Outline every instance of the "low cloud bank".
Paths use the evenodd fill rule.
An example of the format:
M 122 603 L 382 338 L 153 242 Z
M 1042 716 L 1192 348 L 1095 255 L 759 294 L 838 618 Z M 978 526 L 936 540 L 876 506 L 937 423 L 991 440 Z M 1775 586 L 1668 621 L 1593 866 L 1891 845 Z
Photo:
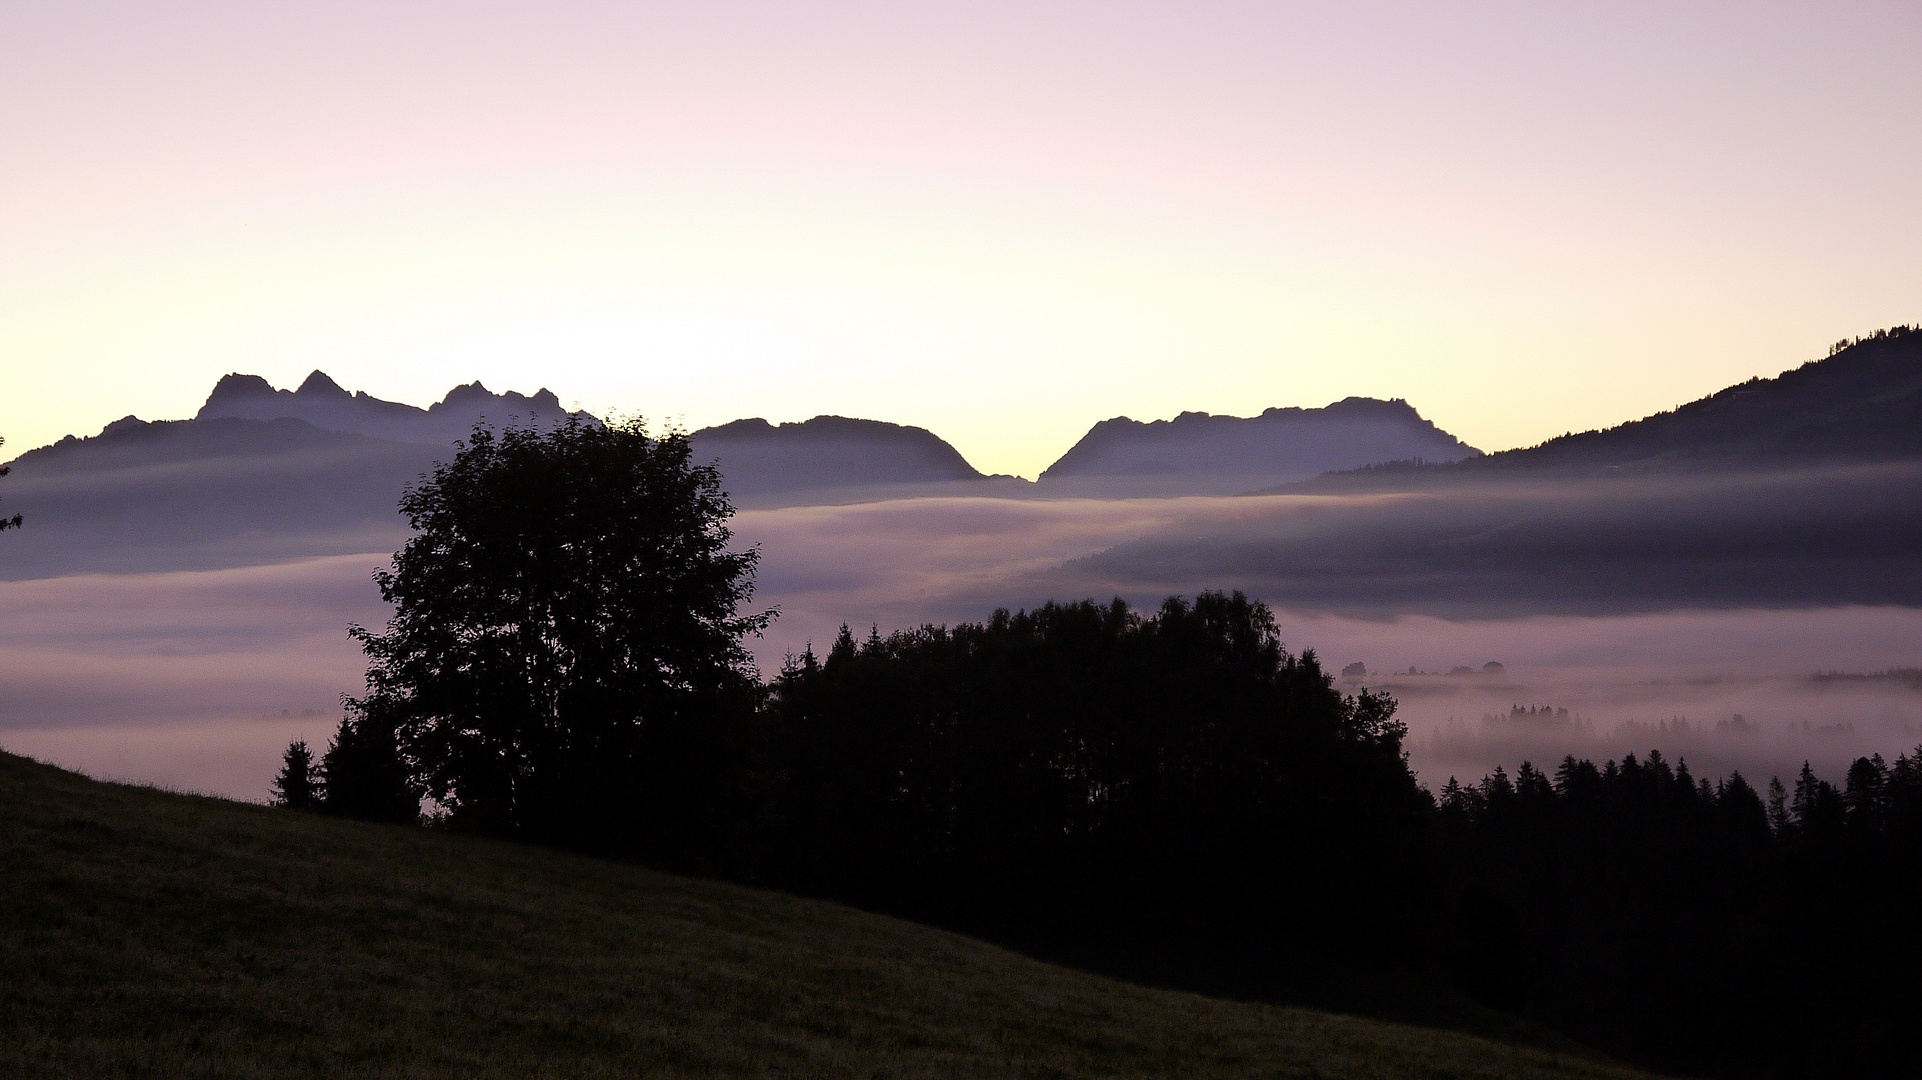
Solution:
M 1280 606 L 1378 616 L 1414 613 L 1461 617 L 1634 613 L 1692 607 L 1760 607 L 1922 603 L 1922 465 L 1909 463 L 1773 473 L 1719 473 L 1554 481 L 1525 477 L 1445 490 L 1353 496 L 1250 498 L 1236 518 L 1195 516 L 1065 566 L 1049 575 L 1057 590 L 1110 586 L 1173 591 L 1199 580 L 1245 588 Z
M 263 799 L 280 751 L 292 737 L 324 744 L 338 717 L 339 694 L 359 689 L 364 664 L 344 630 L 350 622 L 381 624 L 387 615 L 370 575 L 386 556 L 356 555 L 233 570 L 69 577 L 0 583 L 0 691 L 0 747 L 98 775 L 245 798 Z

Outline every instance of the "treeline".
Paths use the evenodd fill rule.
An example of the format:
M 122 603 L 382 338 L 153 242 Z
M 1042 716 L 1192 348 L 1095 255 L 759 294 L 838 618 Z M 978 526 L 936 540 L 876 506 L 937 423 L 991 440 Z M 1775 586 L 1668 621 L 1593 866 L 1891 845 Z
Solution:
M 804 653 L 775 680 L 768 705 L 770 806 L 767 839 L 752 871 L 770 883 L 957 926 L 1060 958 L 1242 993 L 1287 993 L 1312 971 L 1405 962 L 1425 894 L 1428 799 L 1406 767 L 1393 700 L 1369 693 L 1344 697 L 1313 656 L 1285 651 L 1269 610 L 1239 594 L 1206 593 L 1144 614 L 1122 602 L 1058 604 L 953 627 L 929 627 L 857 643 L 846 630 L 823 658 Z
M 1484 1002 L 1534 1018 L 1625 1058 L 1687 1073 L 1721 1076 L 1914 1076 L 1922 1073 L 1915 1022 L 1922 999 L 1922 748 L 1890 765 L 1879 756 L 1856 760 L 1840 789 L 1805 766 L 1790 788 L 1775 779 L 1759 792 L 1738 773 L 1712 783 L 1655 752 L 1602 765 L 1566 757 L 1551 776 L 1524 762 L 1512 778 L 1500 769 L 1472 787 L 1450 780 L 1436 801 L 1436 840 L 1447 914 L 1445 934 L 1453 974 Z
M 284 752 L 282 768 L 273 783 L 274 801 L 278 806 L 364 820 L 410 824 L 421 821 L 421 795 L 399 750 L 393 730 L 348 720 L 343 721 L 324 755 L 317 760 L 305 740 L 294 740 Z
M 1864 343 L 1900 339 L 1912 333 L 1918 332 L 1918 328 L 1913 328 L 1907 325 L 1898 325 L 1893 327 L 1878 330 L 1868 335 L 1840 339 L 1831 346 L 1828 353 L 1831 357 L 1847 349 Z

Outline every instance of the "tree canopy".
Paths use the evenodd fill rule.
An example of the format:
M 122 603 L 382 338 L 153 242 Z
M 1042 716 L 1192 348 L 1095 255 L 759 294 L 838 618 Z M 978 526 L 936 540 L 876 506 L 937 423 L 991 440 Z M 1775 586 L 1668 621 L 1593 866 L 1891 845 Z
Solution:
M 1151 940 L 1182 965 L 1231 951 L 1297 963 L 1314 939 L 1339 940 L 1345 955 L 1390 951 L 1407 930 L 1422 873 L 1420 850 L 1427 799 L 1406 767 L 1392 698 L 1339 693 L 1312 654 L 1285 651 L 1269 609 L 1239 594 L 1207 592 L 1142 613 L 1121 602 L 1056 604 L 970 623 L 857 639 L 846 629 L 822 660 L 806 653 L 783 671 L 774 691 L 780 841 L 766 867 L 785 886 L 963 926 L 1083 963 Z M 1157 976 L 1184 980 L 1186 971 L 1165 969 Z
M 684 435 L 650 436 L 639 420 L 604 425 L 576 419 L 548 430 L 477 428 L 453 458 L 407 490 L 400 507 L 417 532 L 376 581 L 395 611 L 384 633 L 352 628 L 370 658 L 367 695 L 350 701 L 350 723 L 393 735 L 414 784 L 446 808 L 455 824 L 557 842 L 662 853 L 697 824 L 716 793 L 699 763 L 716 762 L 751 708 L 758 683 L 741 639 L 765 627 L 773 613 L 743 613 L 758 553 L 730 550 L 732 508 L 713 467 L 693 464 Z

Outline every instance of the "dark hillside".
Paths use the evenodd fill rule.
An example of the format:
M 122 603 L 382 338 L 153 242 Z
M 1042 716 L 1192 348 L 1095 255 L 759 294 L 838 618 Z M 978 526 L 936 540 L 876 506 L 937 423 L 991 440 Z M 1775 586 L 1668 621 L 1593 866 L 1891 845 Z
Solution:
M 1755 378 L 1672 410 L 1605 430 L 1563 436 L 1533 448 L 1493 454 L 1474 466 L 1485 470 L 1519 466 L 1572 464 L 1613 467 L 1735 460 L 1746 462 L 1813 462 L 1903 459 L 1922 456 L 1922 330 L 1901 326 L 1838 347 L 1827 359 L 1812 361 L 1772 379 Z
M 0 1075 L 28 1077 L 347 1077 L 856 1076 L 1625 1078 L 1647 1074 L 1456 1034 L 1130 986 L 1038 963 L 963 937 L 839 907 L 538 849 L 403 827 L 377 826 L 98 782 L 0 753 Z

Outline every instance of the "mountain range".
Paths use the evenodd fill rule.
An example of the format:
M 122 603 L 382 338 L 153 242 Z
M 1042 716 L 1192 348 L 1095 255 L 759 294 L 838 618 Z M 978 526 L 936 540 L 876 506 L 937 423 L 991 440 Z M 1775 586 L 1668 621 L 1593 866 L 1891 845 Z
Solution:
M 1755 544 L 1825 534 L 1803 516 L 1836 513 L 1826 490 L 1877 503 L 1876 463 L 1922 461 L 1922 332 L 1899 327 L 1839 346 L 1828 358 L 1615 428 L 1565 436 L 1532 448 L 1483 454 L 1424 419 L 1407 402 L 1349 398 L 1319 409 L 1271 409 L 1248 419 L 1194 412 L 1150 423 L 1119 417 L 1098 423 L 1035 482 L 980 473 L 951 445 L 923 428 L 830 415 L 779 425 L 757 418 L 701 429 L 689 436 L 697 460 L 716 463 L 736 504 L 753 507 L 853 502 L 932 494 L 1028 498 L 1222 495 L 1264 491 L 1310 493 L 1431 493 L 1469 487 L 1483 494 L 1428 512 L 1323 508 L 1312 530 L 1288 525 L 1292 548 L 1261 537 L 1146 539 L 1095 559 L 1116 582 L 1149 567 L 1186 566 L 1205 578 L 1210 567 L 1323 592 L 1344 580 L 1371 594 L 1408 592 L 1444 573 L 1467 595 L 1499 566 L 1512 569 L 1553 548 L 1569 555 L 1570 526 L 1593 544 L 1662 506 L 1728 508 L 1699 531 L 1739 519 L 1759 528 L 1745 496 L 1712 476 L 1849 468 L 1846 479 L 1801 484 L 1771 505 L 1790 518 L 1727 540 L 1756 558 L 1774 558 Z M 222 377 L 194 419 L 151 422 L 125 417 L 90 438 L 69 437 L 17 457 L 4 494 L 28 522 L 0 550 L 0 579 L 71 573 L 243 565 L 298 556 L 396 549 L 406 534 L 395 504 L 404 485 L 432 468 L 475 423 L 548 425 L 594 417 L 565 409 L 552 391 L 498 394 L 471 382 L 425 409 L 351 392 L 317 371 L 292 391 L 241 373 Z M 1877 552 L 1908 544 L 1915 523 L 1881 516 L 1856 522 Z M 1621 486 L 1629 479 L 1696 476 L 1681 503 Z M 1661 561 L 1667 541 L 1636 527 L 1636 559 Z M 1571 573 L 1566 559 L 1540 563 L 1545 581 Z M 1200 557 L 1209 542 L 1227 562 Z
M 220 379 L 194 419 L 300 420 L 322 430 L 357 434 L 398 441 L 447 446 L 469 434 L 477 423 L 546 427 L 572 417 L 592 421 L 590 414 L 565 410 L 554 393 L 544 388 L 529 397 L 512 391 L 500 395 L 489 391 L 478 381 L 451 389 L 443 400 L 424 409 L 347 391 L 321 371 L 313 371 L 296 390 L 278 390 L 258 375 L 230 374 Z
M 33 526 L 8 539 L 0 578 L 79 572 L 214 567 L 309 555 L 396 548 L 405 535 L 395 507 L 403 487 L 451 455 L 454 443 L 480 423 L 545 427 L 569 421 L 600 422 L 585 412 L 566 410 L 552 391 L 494 393 L 478 382 L 458 386 L 426 409 L 346 390 L 317 370 L 293 390 L 277 389 L 261 376 L 234 373 L 221 378 L 193 419 L 151 422 L 125 416 L 90 438 L 69 437 L 19 456 L 8 484 L 9 505 L 25 512 Z M 1413 447 L 1441 454 L 1462 445 L 1418 418 L 1406 404 L 1351 399 L 1322 410 L 1275 410 L 1248 420 L 1193 414 L 1145 425 L 1121 418 L 1098 425 L 1040 483 L 980 473 L 949 443 L 923 428 L 834 415 L 775 425 L 757 417 L 702 429 L 689 435 L 696 461 L 716 463 L 737 505 L 759 507 L 847 502 L 930 494 L 1029 497 L 1090 494 L 1217 494 L 1366 462 Z

